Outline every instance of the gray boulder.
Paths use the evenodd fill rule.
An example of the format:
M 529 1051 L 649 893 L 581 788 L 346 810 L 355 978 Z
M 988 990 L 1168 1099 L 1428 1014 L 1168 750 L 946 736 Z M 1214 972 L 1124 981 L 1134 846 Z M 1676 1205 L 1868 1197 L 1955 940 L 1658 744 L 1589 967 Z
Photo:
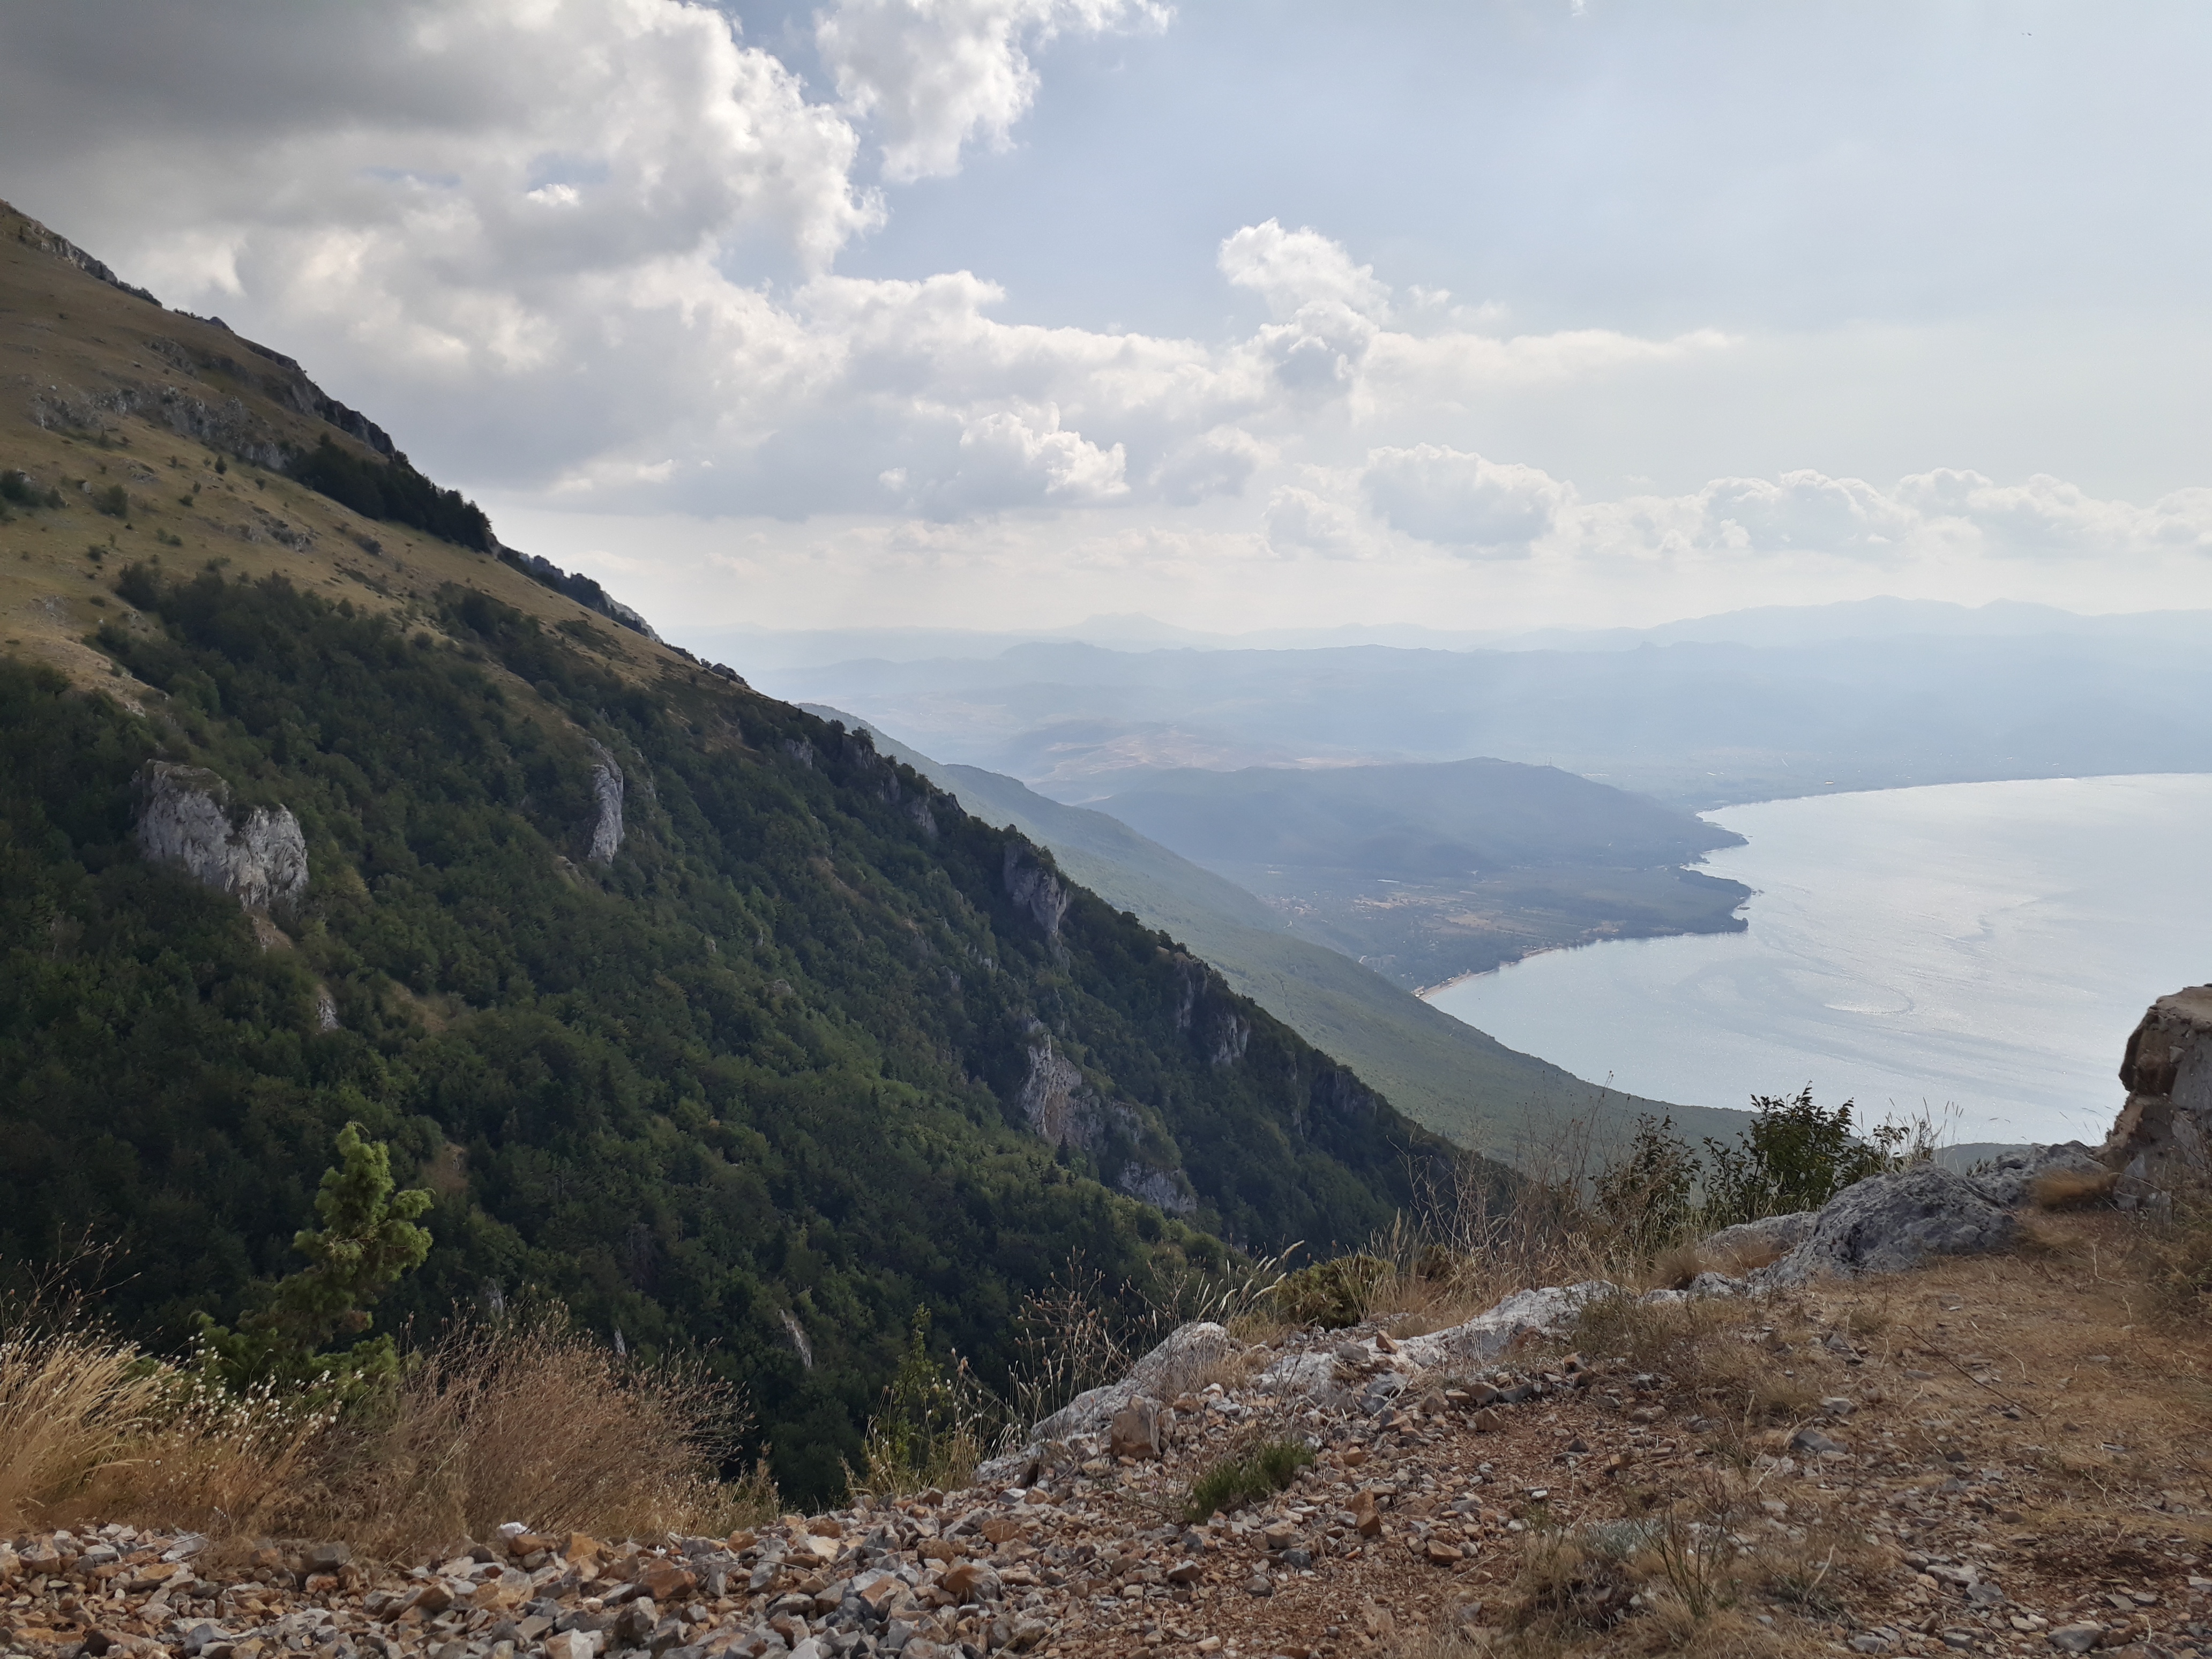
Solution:
M 2102 1150 L 2104 1164 L 2120 1172 L 2118 1200 L 2124 1208 L 2203 1182 L 2212 1173 L 2212 984 L 2186 988 L 2154 1002 L 2129 1038 L 2119 1076 L 2130 1092 Z
M 1808 1210 L 1767 1217 L 1721 1230 L 1705 1238 L 1698 1247 L 1705 1260 L 1727 1267 L 1761 1267 L 1795 1249 L 1810 1231 L 1819 1212 Z
M 198 882 L 233 896 L 248 910 L 266 911 L 290 906 L 304 895 L 309 881 L 307 850 L 300 824 L 289 808 L 256 808 L 234 819 L 228 786 L 211 770 L 154 761 L 138 776 L 140 806 L 137 837 L 141 854 L 148 860 L 177 864 Z
M 2019 1224 L 1965 1176 L 1934 1164 L 1922 1164 L 1903 1170 L 1871 1176 L 1844 1189 L 1820 1211 L 1802 1239 L 1788 1255 L 1749 1276 L 1757 1289 L 1800 1285 L 1821 1276 L 1905 1271 L 1933 1255 L 1977 1253 L 2002 1249 L 2014 1241 Z
M 1998 1207 L 2014 1211 L 2031 1202 L 2035 1184 L 2046 1175 L 2063 1173 L 2099 1177 L 2110 1172 L 2095 1152 L 2078 1140 L 2053 1145 L 2030 1147 L 2002 1155 L 1975 1169 L 1970 1178 Z

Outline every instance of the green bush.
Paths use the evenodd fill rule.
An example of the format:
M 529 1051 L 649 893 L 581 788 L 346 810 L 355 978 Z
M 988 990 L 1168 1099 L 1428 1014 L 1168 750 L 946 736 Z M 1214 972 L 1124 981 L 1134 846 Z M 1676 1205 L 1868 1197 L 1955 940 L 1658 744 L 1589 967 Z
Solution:
M 1206 1468 L 1193 1480 L 1181 1513 L 1186 1522 L 1201 1521 L 1218 1512 L 1224 1513 L 1288 1487 L 1299 1471 L 1315 1462 L 1314 1451 L 1301 1441 L 1279 1438 L 1232 1452 Z
M 131 503 L 126 491 L 121 484 L 112 484 L 93 490 L 90 495 L 90 501 L 95 511 L 104 515 L 118 519 L 125 519 L 129 515 Z
M 1853 1133 L 1852 1101 L 1831 1109 L 1816 1106 L 1809 1084 L 1794 1097 L 1753 1097 L 1754 1116 L 1733 1148 L 1708 1138 L 1705 1143 L 1711 1161 L 1705 1175 L 1702 1224 L 1709 1231 L 1766 1216 L 1818 1208 L 1843 1188 L 1893 1167 L 1909 1131 L 1890 1123 L 1875 1127 L 1863 1139 Z
M 1271 1291 L 1275 1308 L 1279 1316 L 1295 1323 L 1317 1325 L 1327 1330 L 1355 1325 L 1364 1317 L 1366 1300 L 1389 1270 L 1388 1263 L 1364 1252 L 1317 1263 L 1285 1276 Z

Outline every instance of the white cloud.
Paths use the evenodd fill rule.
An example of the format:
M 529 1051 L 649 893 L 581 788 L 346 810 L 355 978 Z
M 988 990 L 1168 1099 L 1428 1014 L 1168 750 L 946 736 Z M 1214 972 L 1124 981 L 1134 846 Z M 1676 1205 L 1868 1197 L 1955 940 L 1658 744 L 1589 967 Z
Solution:
M 1274 489 L 1264 516 L 1265 538 L 1271 550 L 1284 556 L 1304 552 L 1334 559 L 1358 558 L 1370 550 L 1358 532 L 1353 514 L 1341 505 L 1302 487 L 1285 485 Z
M 1770 552 L 1798 550 L 1825 553 L 1888 556 L 1918 524 L 1917 514 L 1862 480 L 1833 478 L 1804 469 L 1784 474 L 1779 480 L 1729 478 L 1709 483 L 1698 496 L 1707 536 L 1714 545 Z
M 1370 452 L 1361 485 L 1371 508 L 1393 527 L 1418 539 L 1470 554 L 1523 553 L 1550 532 L 1574 495 L 1571 488 L 1533 466 L 1494 462 L 1477 454 L 1425 443 L 1408 448 L 1382 447 Z
M 964 145 L 977 138 L 1003 149 L 1012 127 L 1034 103 L 1040 80 L 1028 53 L 1060 33 L 1097 33 L 1117 27 L 1166 26 L 1170 9 L 1151 0 L 839 0 L 816 20 L 815 42 L 847 112 L 872 124 L 882 146 L 884 178 L 896 184 L 957 173 Z
M 969 513 L 1048 502 L 1076 505 L 1109 501 L 1127 494 L 1125 451 L 1119 443 L 1104 451 L 1077 433 L 1060 428 L 1058 410 L 1048 406 L 1042 410 L 988 413 L 968 424 L 960 434 L 957 469 L 921 492 L 915 506 L 936 516 L 950 518 Z
M 1340 243 L 1307 227 L 1288 233 L 1273 218 L 1259 225 L 1243 227 L 1223 241 L 1217 254 L 1218 268 L 1232 284 L 1258 292 L 1278 319 L 1291 319 L 1310 303 L 1328 302 L 1378 320 L 1387 315 L 1392 290 L 1375 277 L 1370 265 L 1354 265 L 1349 253 Z
M 1227 424 L 1201 434 L 1181 445 L 1153 470 L 1148 480 L 1170 503 L 1188 506 L 1213 495 L 1239 495 L 1255 472 L 1275 459 L 1276 450 L 1240 428 Z
M 2074 483 L 2047 475 L 2035 474 L 2019 485 L 2001 486 L 1977 471 L 1940 469 L 1905 477 L 1898 487 L 1899 497 L 1930 519 L 1950 520 L 1971 529 L 1991 551 L 2025 557 L 2070 557 L 2144 549 L 2212 552 L 2212 490 L 2196 489 L 2172 493 L 2148 507 L 2095 498 Z

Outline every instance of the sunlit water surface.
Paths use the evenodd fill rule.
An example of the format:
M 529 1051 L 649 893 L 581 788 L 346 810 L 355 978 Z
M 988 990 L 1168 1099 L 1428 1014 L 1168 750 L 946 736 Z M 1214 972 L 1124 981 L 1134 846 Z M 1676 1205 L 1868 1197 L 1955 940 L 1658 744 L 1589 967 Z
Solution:
M 1433 993 L 1432 1003 L 1516 1048 L 1648 1097 L 1741 1108 L 1751 1094 L 1792 1092 L 1809 1080 L 1823 1103 L 1853 1097 L 1876 1115 L 1957 1107 L 1956 1139 L 2100 1139 L 2124 1096 L 2115 1074 L 2126 1037 L 2149 1000 L 2184 985 L 2212 981 L 2212 775 L 2156 775 L 1937 786 L 1738 805 L 1706 815 L 1749 842 L 1711 855 L 1705 868 L 1752 887 L 1746 933 L 1618 942 L 1546 954 Z

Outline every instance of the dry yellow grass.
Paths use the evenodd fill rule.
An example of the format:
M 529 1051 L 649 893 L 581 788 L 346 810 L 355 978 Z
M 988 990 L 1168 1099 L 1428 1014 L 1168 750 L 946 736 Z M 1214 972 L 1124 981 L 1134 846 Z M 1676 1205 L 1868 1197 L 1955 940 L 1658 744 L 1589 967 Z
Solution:
M 146 1373 L 136 1352 L 79 1324 L 46 1325 L 34 1308 L 0 1322 L 0 1534 L 41 1523 L 56 1504 L 64 1502 L 99 1473 L 130 1454 L 146 1414 L 159 1399 L 160 1382 Z
M 374 1559 L 409 1559 L 459 1535 L 483 1536 L 507 1519 L 611 1536 L 655 1536 L 672 1529 L 722 1533 L 773 1516 L 778 1499 L 763 1471 L 732 1482 L 720 1473 L 743 1425 L 733 1391 L 694 1368 L 636 1368 L 570 1328 L 557 1311 L 499 1325 L 459 1320 L 411 1358 L 398 1395 L 373 1412 L 346 1416 L 267 1389 L 234 1397 L 77 1321 L 0 1340 L 0 1530 L 127 1516 L 134 1523 L 204 1532 L 221 1540 L 292 1534 L 343 1539 Z

